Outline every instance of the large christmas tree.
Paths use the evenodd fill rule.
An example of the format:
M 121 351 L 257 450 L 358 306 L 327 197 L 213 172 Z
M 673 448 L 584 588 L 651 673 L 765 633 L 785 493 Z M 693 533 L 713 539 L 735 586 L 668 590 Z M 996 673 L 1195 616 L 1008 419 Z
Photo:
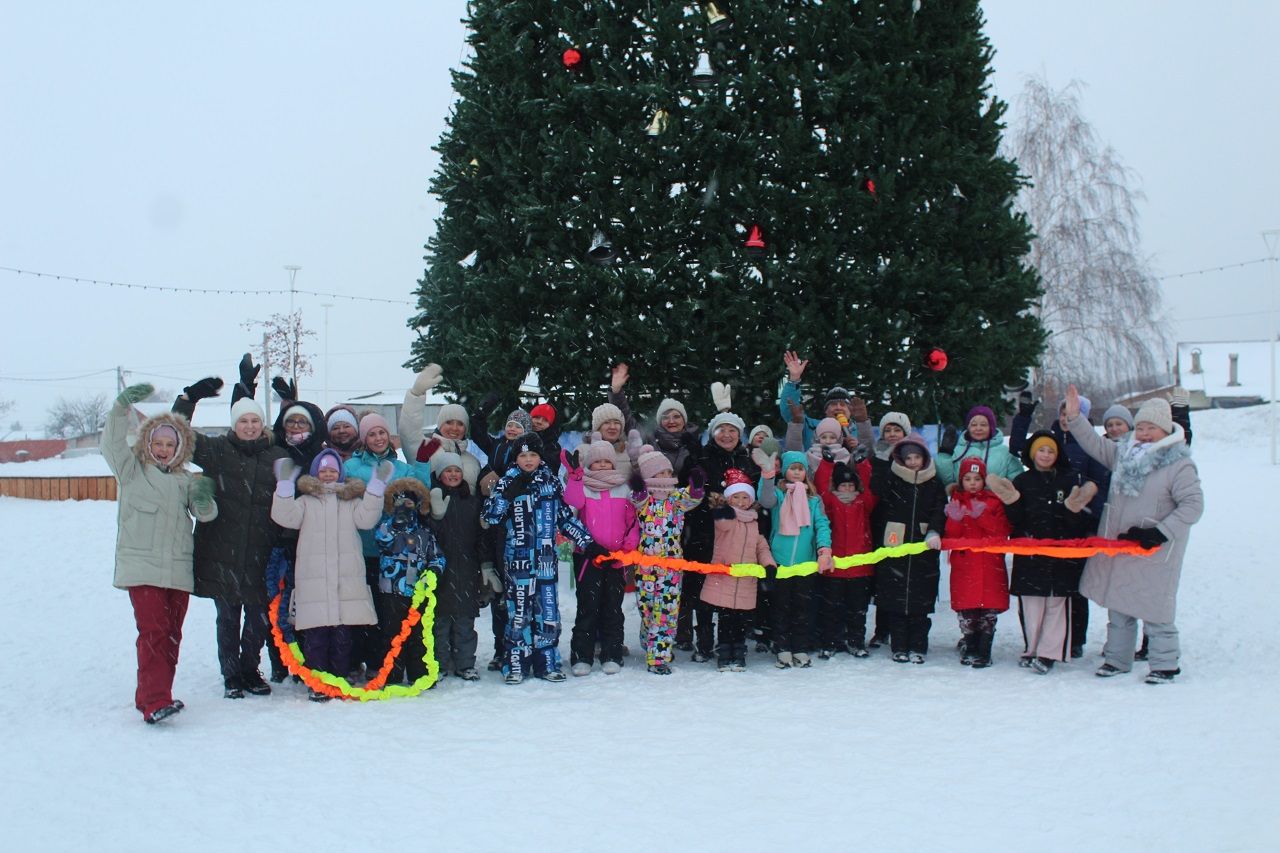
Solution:
M 432 187 L 444 202 L 421 285 L 413 363 L 439 362 L 456 394 L 513 389 L 534 368 L 543 392 L 579 418 L 601 400 L 609 364 L 626 360 L 634 375 L 628 390 L 639 413 L 667 394 L 685 398 L 695 419 L 710 406 L 705 388 L 716 379 L 733 383 L 738 413 L 776 421 L 774 394 L 787 348 L 812 359 L 805 381 L 814 389 L 838 383 L 925 421 L 958 417 L 969 404 L 996 402 L 1003 384 L 1019 381 L 1042 349 L 1043 331 L 1028 309 L 1037 292 L 1036 275 L 1021 264 L 1031 233 L 1011 205 L 1019 184 L 1015 166 L 997 154 L 1004 105 L 989 94 L 990 49 L 976 0 L 676 2 L 672 0 L 474 0 L 469 23 L 474 54 L 453 77 L 458 103 L 438 148 L 442 161 Z M 949 355 L 945 371 L 929 370 L 926 355 L 936 348 Z

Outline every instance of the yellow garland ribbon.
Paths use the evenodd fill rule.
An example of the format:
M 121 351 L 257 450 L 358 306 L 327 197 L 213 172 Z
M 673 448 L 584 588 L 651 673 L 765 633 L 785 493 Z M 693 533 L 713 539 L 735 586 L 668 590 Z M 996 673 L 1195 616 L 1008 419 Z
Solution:
M 421 629 L 424 649 L 423 660 L 428 672 L 410 685 L 390 685 L 373 690 L 353 685 L 342 676 L 305 667 L 305 658 L 297 641 L 285 644 L 278 625 L 278 595 L 269 608 L 274 638 L 282 660 L 291 673 L 297 675 L 311 687 L 315 681 L 332 689 L 319 691 L 344 698 L 362 701 L 380 700 L 396 697 L 412 697 L 420 694 L 437 682 L 439 675 L 439 665 L 434 653 L 434 636 L 433 631 L 437 581 L 435 573 L 429 571 L 422 573 L 415 585 L 410 609 L 421 611 Z

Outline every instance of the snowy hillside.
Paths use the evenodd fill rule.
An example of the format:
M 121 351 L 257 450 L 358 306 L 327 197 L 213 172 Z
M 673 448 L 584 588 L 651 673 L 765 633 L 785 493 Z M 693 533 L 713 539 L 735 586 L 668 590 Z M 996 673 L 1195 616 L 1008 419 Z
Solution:
M 108 503 L 46 503 L 0 498 L 0 560 L 7 592 L 0 600 L 0 654 L 9 683 L 0 705 L 5 741 L 0 797 L 10 850 L 428 850 L 929 850 L 1254 850 L 1277 845 L 1280 748 L 1277 531 L 1280 468 L 1269 467 L 1266 411 L 1258 409 L 1196 413 L 1194 449 L 1206 490 L 1206 516 L 1193 531 L 1179 600 L 1184 674 L 1172 686 L 1145 686 L 1141 663 L 1130 677 L 1095 679 L 1106 615 L 1094 607 L 1086 657 L 1041 677 L 1015 665 L 1021 647 L 1016 612 L 1000 618 L 994 667 L 977 671 L 958 665 L 953 649 L 959 631 L 946 601 L 939 602 L 926 666 L 894 665 L 883 649 L 866 660 L 815 661 L 811 670 L 778 671 L 767 656 L 749 654 L 747 673 L 720 673 L 681 654 L 673 677 L 652 677 L 631 658 L 621 674 L 507 687 L 492 672 L 476 685 L 453 679 L 417 699 L 365 704 L 307 702 L 304 687 L 288 683 L 266 698 L 223 700 L 214 647 L 213 605 L 193 598 L 175 690 L 188 709 L 162 726 L 146 727 L 132 707 L 135 633 L 127 595 L 110 587 L 116 506 Z M 634 649 L 638 618 L 629 599 L 627 637 Z M 489 652 L 486 613 L 481 617 L 481 655 Z M 573 594 L 564 584 L 564 611 L 573 614 Z

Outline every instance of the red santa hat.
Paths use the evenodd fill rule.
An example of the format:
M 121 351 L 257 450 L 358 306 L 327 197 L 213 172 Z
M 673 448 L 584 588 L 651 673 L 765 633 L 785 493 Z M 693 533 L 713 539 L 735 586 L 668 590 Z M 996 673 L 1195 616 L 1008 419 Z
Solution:
M 726 500 L 738 493 L 743 493 L 755 498 L 755 489 L 747 475 L 739 469 L 732 468 L 725 471 L 723 496 Z

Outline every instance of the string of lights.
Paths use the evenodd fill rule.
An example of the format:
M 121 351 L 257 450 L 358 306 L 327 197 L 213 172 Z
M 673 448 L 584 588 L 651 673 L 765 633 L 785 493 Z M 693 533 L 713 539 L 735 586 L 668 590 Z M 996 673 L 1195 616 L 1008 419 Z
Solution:
M 354 301 L 389 304 L 416 305 L 413 301 L 407 300 L 362 296 L 297 289 L 242 289 L 206 288 L 141 284 L 100 279 L 30 270 L 0 265 L 0 271 L 70 282 L 138 290 L 207 295 L 251 295 L 255 296 L 278 295 L 305 295 Z

